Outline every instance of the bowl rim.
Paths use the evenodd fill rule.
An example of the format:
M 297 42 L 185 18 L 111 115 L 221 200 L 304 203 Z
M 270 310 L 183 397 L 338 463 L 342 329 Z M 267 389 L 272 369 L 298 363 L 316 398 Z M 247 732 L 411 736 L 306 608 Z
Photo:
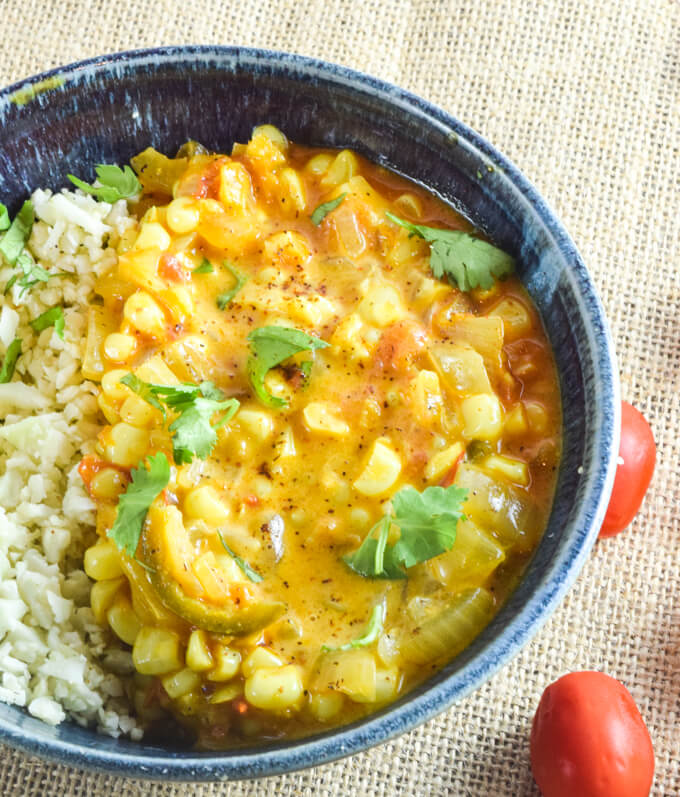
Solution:
M 55 78 L 64 78 L 64 88 L 98 73 L 110 77 L 118 71 L 133 72 L 147 64 L 208 64 L 237 71 L 263 64 L 344 85 L 356 91 L 379 95 L 385 100 L 460 138 L 499 167 L 522 201 L 536 215 L 571 268 L 568 276 L 582 305 L 588 304 L 583 314 L 597 347 L 598 380 L 595 384 L 604 424 L 593 432 L 599 439 L 600 459 L 583 502 L 591 508 L 591 520 L 580 534 L 574 534 L 548 580 L 542 580 L 529 600 L 506 625 L 502 638 L 491 641 L 479 656 L 431 688 L 418 693 L 404 703 L 390 707 L 350 725 L 336 727 L 325 734 L 292 741 L 283 746 L 227 751 L 223 753 L 166 753 L 154 756 L 141 751 L 111 752 L 53 737 L 37 738 L 30 731 L 0 717 L 0 741 L 30 754 L 94 771 L 151 780 L 204 781 L 243 779 L 281 774 L 331 762 L 388 741 L 435 717 L 488 680 L 512 659 L 542 627 L 578 576 L 598 535 L 613 483 L 618 452 L 620 419 L 620 389 L 614 348 L 605 315 L 591 278 L 569 234 L 542 196 L 517 167 L 478 133 L 435 104 L 393 84 L 360 71 L 312 57 L 270 49 L 216 45 L 181 45 L 125 50 L 70 63 L 18 81 L 0 91 L 0 119 L 16 93 Z

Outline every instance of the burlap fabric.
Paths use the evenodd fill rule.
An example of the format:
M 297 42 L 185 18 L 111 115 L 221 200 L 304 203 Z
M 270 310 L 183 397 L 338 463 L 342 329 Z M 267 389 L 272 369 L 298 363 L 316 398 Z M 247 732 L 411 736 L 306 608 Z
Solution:
M 529 727 L 543 687 L 567 671 L 600 668 L 625 682 L 638 702 L 655 743 L 657 768 L 653 795 L 680 795 L 680 525 L 677 508 L 679 495 L 680 343 L 680 3 L 670 0 L 386 0 L 376 3 L 353 0 L 242 0 L 232 3 L 221 0 L 117 0 L 0 0 L 0 84 L 4 85 L 47 68 L 110 51 L 163 44 L 210 43 L 253 45 L 314 55 L 375 74 L 433 100 L 483 134 L 521 167 L 564 220 L 594 277 L 609 316 L 620 359 L 623 396 L 645 411 L 655 430 L 660 455 L 651 493 L 632 528 L 620 537 L 598 543 L 574 589 L 546 626 L 518 657 L 486 685 L 444 715 L 389 744 L 322 768 L 259 782 L 188 786 L 123 781 L 52 766 L 0 747 L 0 793 L 17 797 L 61 797 L 211 795 L 535 795 L 528 759 Z

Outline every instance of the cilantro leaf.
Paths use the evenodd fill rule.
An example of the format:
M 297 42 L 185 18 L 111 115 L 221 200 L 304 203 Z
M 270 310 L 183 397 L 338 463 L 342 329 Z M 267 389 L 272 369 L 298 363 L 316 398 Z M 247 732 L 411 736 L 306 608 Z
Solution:
M 247 339 L 251 346 L 252 353 L 249 357 L 247 363 L 248 374 L 256 394 L 263 403 L 272 407 L 283 407 L 287 405 L 286 401 L 269 393 L 265 386 L 265 377 L 269 371 L 295 354 L 327 347 L 329 344 L 321 339 L 291 327 L 275 326 L 264 326 L 250 332 Z
M 0 369 L 0 384 L 4 384 L 10 382 L 13 376 L 17 360 L 21 353 L 22 347 L 22 340 L 16 337 L 7 348 Z
M 219 309 L 224 310 L 227 305 L 234 299 L 248 280 L 248 277 L 227 261 L 223 261 L 224 267 L 231 273 L 235 280 L 234 285 L 227 291 L 217 296 L 216 302 Z
M 441 229 L 409 223 L 389 212 L 385 215 L 393 222 L 430 242 L 430 266 L 434 276 L 441 280 L 445 274 L 450 280 L 455 281 L 461 291 L 469 291 L 477 286 L 488 290 L 494 283 L 494 279 L 509 275 L 514 269 L 514 260 L 512 256 L 491 244 L 462 231 Z
M 49 309 L 30 322 L 30 325 L 37 333 L 51 326 L 54 326 L 55 332 L 63 341 L 64 337 L 65 321 L 62 307 L 56 306 Z
M 206 258 L 204 258 L 200 265 L 193 269 L 192 272 L 194 274 L 200 274 L 213 273 L 215 269 L 211 262 Z
M 0 232 L 8 229 L 10 225 L 10 219 L 8 211 L 4 204 L 0 203 Z
M 33 206 L 31 200 L 26 200 L 4 235 L 0 241 L 0 253 L 10 265 L 16 264 L 19 257 L 22 253 L 30 235 L 35 218 Z
M 386 608 L 384 601 L 374 607 L 365 630 L 363 634 L 357 638 L 339 647 L 334 647 L 322 645 L 322 651 L 344 651 L 357 648 L 368 647 L 376 641 L 382 632 L 385 620 Z
M 347 197 L 347 192 L 343 192 L 337 198 L 321 204 L 314 210 L 310 217 L 311 221 L 315 226 L 319 226 L 326 216 L 329 213 L 336 209 L 343 201 Z
M 115 520 L 107 535 L 116 544 L 119 549 L 125 551 L 129 556 L 134 557 L 147 513 L 152 503 L 167 485 L 170 477 L 170 465 L 164 453 L 160 452 L 139 463 L 138 467 L 131 470 L 131 481 L 126 490 L 120 497 Z M 148 460 L 148 470 L 145 464 Z
M 172 435 L 173 453 L 176 464 L 192 463 L 194 455 L 201 459 L 206 459 L 212 451 L 217 441 L 217 430 L 231 419 L 238 409 L 239 403 L 235 398 L 227 398 L 212 382 L 204 381 L 200 385 L 185 383 L 169 386 L 147 383 L 132 374 L 128 374 L 120 380 L 148 403 L 161 411 L 165 419 L 166 415 L 163 404 L 177 413 L 178 417 L 170 424 L 169 429 Z M 216 412 L 223 413 L 220 419 L 212 424 L 211 419 Z
M 94 168 L 100 185 L 98 186 L 88 184 L 71 174 L 67 175 L 70 181 L 84 192 L 90 194 L 107 203 L 113 203 L 120 199 L 127 199 L 140 193 L 143 188 L 132 169 L 126 164 L 123 169 L 116 165 L 99 164 Z
M 33 258 L 27 250 L 23 250 L 16 261 L 16 266 L 21 269 L 22 273 L 18 278 L 18 283 L 22 288 L 21 295 L 29 289 L 40 282 L 46 283 L 52 276 L 58 276 L 49 273 L 41 266 L 35 262 Z
M 240 569 L 248 578 L 251 582 L 258 583 L 262 581 L 263 577 L 249 565 L 247 561 L 237 555 L 227 544 L 221 532 L 217 530 L 218 536 L 222 545 L 226 551 L 232 558 Z
M 422 493 L 409 486 L 403 488 L 392 497 L 393 514 L 385 516 L 371 529 L 359 548 L 354 552 L 343 557 L 347 565 L 362 576 L 376 578 L 405 578 L 404 570 L 430 559 L 451 549 L 455 541 L 458 521 L 462 518 L 462 505 L 467 497 L 468 491 L 455 485 L 448 487 L 428 487 Z M 387 543 L 390 527 L 394 524 L 400 528 L 400 538 L 393 544 Z M 379 533 L 377 540 L 373 533 L 377 529 Z

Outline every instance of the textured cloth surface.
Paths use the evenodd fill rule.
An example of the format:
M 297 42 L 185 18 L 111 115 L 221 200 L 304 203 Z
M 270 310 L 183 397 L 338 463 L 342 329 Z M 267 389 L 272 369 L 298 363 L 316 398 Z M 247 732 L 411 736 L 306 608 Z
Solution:
M 619 356 L 623 397 L 635 403 L 651 419 L 660 454 L 652 487 L 640 516 L 624 535 L 598 543 L 569 597 L 525 650 L 482 688 L 440 717 L 384 746 L 318 769 L 257 782 L 188 786 L 123 781 L 50 765 L 0 746 L 0 793 L 28 797 L 219 795 L 538 795 L 530 774 L 528 743 L 531 718 L 544 686 L 569 670 L 601 669 L 625 681 L 645 717 L 655 745 L 657 770 L 652 794 L 680 796 L 680 518 L 679 513 L 680 321 L 680 4 L 673 0 L 388 0 L 376 4 L 359 0 L 242 0 L 232 3 L 215 0 L 117 0 L 0 0 L 0 86 L 48 68 L 109 51 L 165 44 L 210 43 L 251 45 L 309 54 L 364 70 L 409 89 L 440 105 L 485 136 L 522 168 L 565 222 L 592 273 L 608 313 Z

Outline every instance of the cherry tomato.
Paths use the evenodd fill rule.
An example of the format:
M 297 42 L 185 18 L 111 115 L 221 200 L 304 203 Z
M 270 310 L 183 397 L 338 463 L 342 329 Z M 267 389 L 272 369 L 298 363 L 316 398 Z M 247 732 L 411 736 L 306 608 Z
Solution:
M 543 693 L 533 721 L 530 744 L 531 764 L 534 777 L 544 797 L 648 797 L 654 773 L 654 754 L 650 735 L 630 693 L 619 681 L 603 673 L 587 671 L 567 674 L 549 686 Z
M 648 423 L 639 411 L 624 400 L 622 405 L 621 436 L 618 465 L 610 501 L 599 536 L 608 537 L 619 533 L 628 526 L 639 509 L 652 477 L 655 463 L 656 449 L 652 431 Z

